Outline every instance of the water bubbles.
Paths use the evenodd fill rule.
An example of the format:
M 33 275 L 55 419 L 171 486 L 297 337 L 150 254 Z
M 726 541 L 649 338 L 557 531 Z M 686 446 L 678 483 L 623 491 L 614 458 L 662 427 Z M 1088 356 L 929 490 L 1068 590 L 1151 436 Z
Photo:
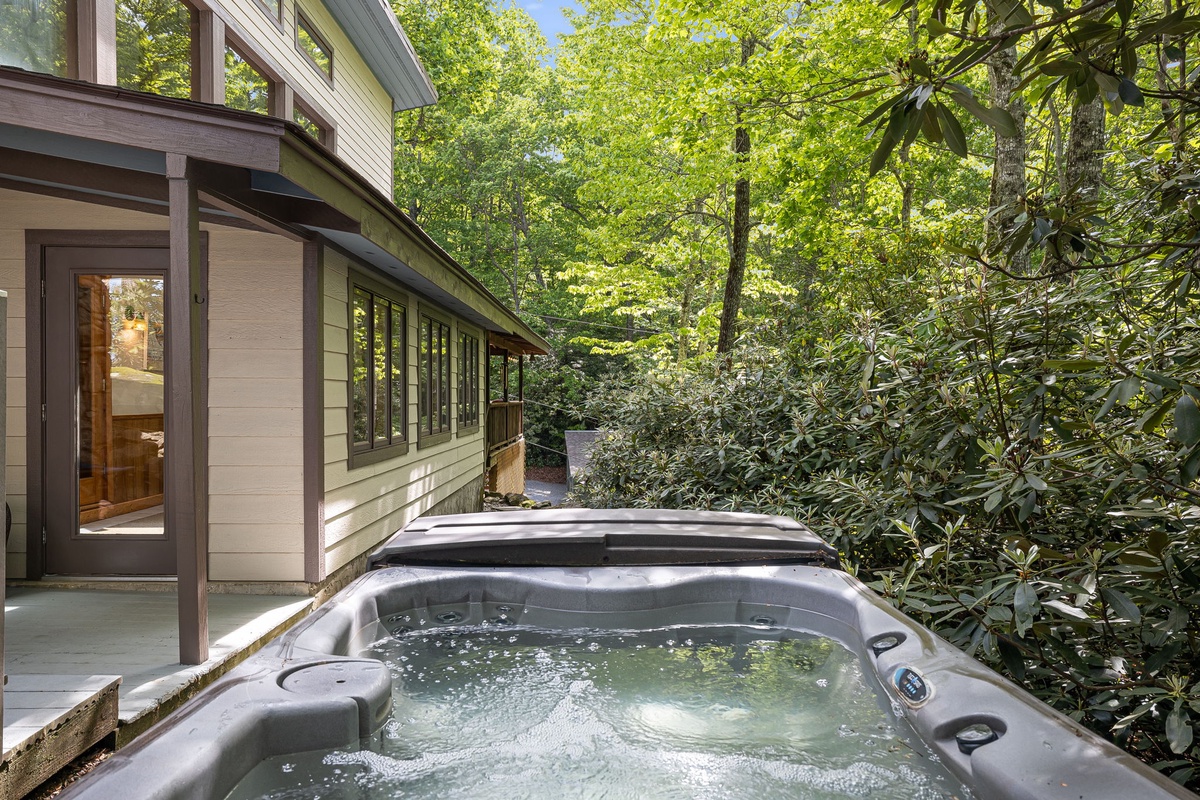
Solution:
M 281 766 L 281 771 L 284 773 L 292 773 L 296 766 L 290 763 L 286 763 Z
M 444 622 L 446 612 L 466 614 L 466 606 L 429 606 L 424 613 L 432 626 L 400 638 L 385 635 L 369 649 L 393 671 L 393 715 L 377 739 L 357 749 L 291 755 L 272 762 L 273 779 L 284 791 L 232 794 L 230 800 L 267 797 L 336 800 L 405 797 L 492 797 L 500 790 L 510 797 L 557 798 L 566 786 L 602 787 L 616 797 L 654 797 L 672 791 L 692 797 L 858 797 L 940 800 L 962 794 L 953 777 L 929 777 L 922 744 L 900 745 L 894 718 L 881 708 L 853 653 L 833 641 L 787 629 L 785 639 L 758 626 L 679 626 L 637 631 L 582 625 L 563 632 L 498 622 L 499 616 L 522 612 L 484 602 L 463 621 Z M 414 614 L 388 616 L 385 626 L 426 625 Z M 296 787 L 311 776 L 316 782 L 311 790 Z

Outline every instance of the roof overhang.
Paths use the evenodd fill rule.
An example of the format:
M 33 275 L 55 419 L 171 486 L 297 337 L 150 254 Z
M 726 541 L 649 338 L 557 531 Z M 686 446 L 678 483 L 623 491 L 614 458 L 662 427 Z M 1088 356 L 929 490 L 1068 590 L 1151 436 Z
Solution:
M 353 42 L 372 72 L 392 98 L 394 110 L 399 111 L 430 105 L 436 102 L 438 94 L 386 0 L 323 0 L 335 19 Z
M 512 338 L 533 354 L 549 352 L 549 346 L 394 204 L 349 167 L 290 122 L 222 107 L 166 98 L 0 67 L 0 185 L 47 194 L 63 194 L 87 201 L 167 213 L 166 153 L 184 155 L 196 161 L 203 220 L 217 224 L 250 226 L 299 239 L 322 238 L 488 333 Z

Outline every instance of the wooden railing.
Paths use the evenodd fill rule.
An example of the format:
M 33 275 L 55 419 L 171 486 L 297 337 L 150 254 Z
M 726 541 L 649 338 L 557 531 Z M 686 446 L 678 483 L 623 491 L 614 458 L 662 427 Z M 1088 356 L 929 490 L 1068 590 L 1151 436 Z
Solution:
M 497 448 L 516 440 L 523 434 L 523 401 L 492 401 L 488 404 L 487 413 L 487 441 L 489 453 Z

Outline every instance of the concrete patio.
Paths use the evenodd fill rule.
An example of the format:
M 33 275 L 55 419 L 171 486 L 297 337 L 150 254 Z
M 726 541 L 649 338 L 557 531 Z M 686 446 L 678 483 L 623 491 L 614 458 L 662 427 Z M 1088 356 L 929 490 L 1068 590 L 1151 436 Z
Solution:
M 312 609 L 312 597 L 233 594 L 209 594 L 210 659 L 198 666 L 180 665 L 176 595 L 173 582 L 148 583 L 140 590 L 96 588 L 104 585 L 89 581 L 87 588 L 8 586 L 5 602 L 5 670 L 10 679 L 5 689 L 3 746 L 5 762 L 13 769 L 17 758 L 43 759 L 37 750 L 53 749 L 55 737 L 102 737 L 112 731 L 120 747 Z M 72 716 L 89 715 L 86 734 L 70 729 Z M 115 703 L 115 714 L 105 709 Z

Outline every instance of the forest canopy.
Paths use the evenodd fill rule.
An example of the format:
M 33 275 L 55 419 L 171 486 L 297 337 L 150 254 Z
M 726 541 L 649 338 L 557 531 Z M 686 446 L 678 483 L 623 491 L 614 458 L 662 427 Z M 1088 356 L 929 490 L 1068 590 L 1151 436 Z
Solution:
M 1194 726 L 1200 715 L 1200 343 L 1196 124 L 1200 117 L 1200 16 L 1177 0 L 801 2 L 586 0 L 570 34 L 548 44 L 524 12 L 486 0 L 395 0 L 396 11 L 443 98 L 437 106 L 397 117 L 397 202 L 557 347 L 529 369 L 531 441 L 553 452 L 566 426 L 609 430 L 578 498 L 586 504 L 695 507 L 793 514 L 839 547 L 844 564 L 903 609 L 1055 706 L 1193 789 L 1200 788 Z

